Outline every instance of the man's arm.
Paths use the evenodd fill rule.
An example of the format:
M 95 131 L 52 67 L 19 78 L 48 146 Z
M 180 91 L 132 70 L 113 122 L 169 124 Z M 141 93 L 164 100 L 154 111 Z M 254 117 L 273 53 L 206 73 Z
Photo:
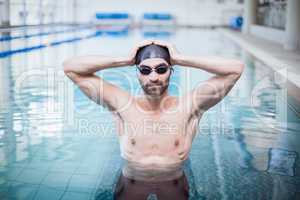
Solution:
M 163 46 L 167 47 L 169 51 L 172 65 L 178 65 L 197 68 L 214 74 L 216 75 L 206 81 L 201 85 L 195 88 L 182 97 L 184 104 L 188 106 L 188 112 L 195 116 L 200 116 L 203 112 L 207 110 L 216 104 L 223 99 L 232 88 L 241 75 L 243 71 L 244 65 L 240 61 L 231 59 L 227 59 L 215 57 L 201 57 L 185 56 L 179 53 L 174 45 L 168 42 L 155 40 L 154 43 Z
M 127 103 L 130 99 L 130 94 L 118 87 L 104 80 L 100 77 L 95 75 L 94 73 L 100 70 L 118 67 L 131 65 L 133 61 L 129 58 L 115 58 L 104 56 L 80 56 L 82 57 L 77 57 L 66 60 L 63 64 L 65 73 L 89 98 L 97 103 L 107 107 L 111 110 L 115 111 L 118 110 Z
M 136 58 L 136 54 L 139 49 L 154 42 L 151 40 L 144 40 L 133 47 L 128 57 L 129 58 L 116 58 L 105 56 L 84 56 L 72 58 L 67 60 L 63 63 L 64 67 L 64 72 L 74 83 L 78 85 L 81 90 L 91 99 L 97 103 L 107 107 L 113 111 L 118 111 L 124 106 L 128 104 L 132 99 L 131 95 L 126 91 L 112 84 L 105 81 L 100 77 L 95 75 L 94 73 L 100 70 L 111 68 L 134 65 Z
M 214 74 L 216 75 L 212 77 L 186 94 L 182 99 L 186 102 L 191 102 L 188 109 L 194 116 L 199 116 L 210 108 L 215 105 L 223 99 L 229 92 L 240 77 L 243 71 L 244 65 L 239 61 L 231 59 L 226 59 L 214 57 L 195 57 L 189 56 L 177 55 L 174 59 L 176 64 L 183 66 L 187 66 L 197 68 Z

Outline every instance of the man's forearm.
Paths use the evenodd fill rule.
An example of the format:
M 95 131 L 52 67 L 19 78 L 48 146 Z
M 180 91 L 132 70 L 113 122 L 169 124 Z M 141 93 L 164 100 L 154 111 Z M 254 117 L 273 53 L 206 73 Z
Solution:
M 200 57 L 192 56 L 178 55 L 175 60 L 175 64 L 177 64 L 183 66 L 187 66 L 196 68 L 201 69 L 205 71 L 219 75 L 240 74 L 242 73 L 243 69 L 243 63 L 237 60 L 220 58 L 216 57 Z
M 100 70 L 116 67 L 126 66 L 130 65 L 130 61 L 129 58 L 119 57 L 96 56 L 83 56 L 81 57 L 75 57 L 65 61 L 63 64 L 65 73 L 66 72 L 72 72 L 77 73 L 83 75 L 87 75 L 92 74 Z

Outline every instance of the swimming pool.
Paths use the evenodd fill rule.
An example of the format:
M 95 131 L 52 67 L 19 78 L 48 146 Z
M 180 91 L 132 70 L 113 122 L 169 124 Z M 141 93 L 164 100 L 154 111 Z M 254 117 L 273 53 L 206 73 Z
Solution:
M 125 56 L 134 44 L 148 36 L 170 41 L 175 44 L 181 53 L 193 55 L 215 55 L 242 59 L 246 65 L 243 75 L 237 84 L 225 99 L 204 115 L 199 125 L 199 131 L 194 140 L 190 156 L 190 177 L 195 183 L 194 187 L 204 199 L 300 199 L 300 172 L 299 168 L 300 136 L 299 104 L 289 95 L 283 79 L 262 63 L 252 57 L 216 30 L 207 29 L 145 30 L 136 29 L 106 32 L 96 32 L 93 28 L 56 34 L 19 38 L 0 42 L 0 52 L 19 49 L 25 50 L 1 57 L 0 80 L 0 195 L 1 199 L 94 199 L 99 190 L 106 191 L 109 197 L 120 162 L 118 141 L 111 115 L 107 110 L 93 103 L 86 97 L 64 76 L 61 63 L 67 58 L 76 55 L 97 54 Z M 189 69 L 177 66 L 171 80 L 170 93 L 176 95 L 192 88 L 198 83 L 208 78 L 209 74 L 195 69 Z M 106 70 L 99 73 L 107 80 L 135 94 L 141 92 L 135 76 L 135 67 L 126 67 Z M 44 44 L 41 48 L 26 50 L 27 47 L 38 46 Z

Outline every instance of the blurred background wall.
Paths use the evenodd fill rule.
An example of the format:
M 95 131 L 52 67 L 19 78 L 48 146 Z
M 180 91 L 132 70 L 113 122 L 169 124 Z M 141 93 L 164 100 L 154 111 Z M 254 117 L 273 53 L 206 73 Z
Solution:
M 228 24 L 229 17 L 242 14 L 243 6 L 243 0 L 160 0 L 128 0 L 124 1 L 114 0 L 87 1 L 85 0 L 0 0 L 1 11 L 9 9 L 10 15 L 10 25 L 14 26 L 25 25 L 50 24 L 57 23 L 87 23 L 93 20 L 96 12 L 128 12 L 137 20 L 146 12 L 168 12 L 175 16 L 176 16 L 178 24 L 183 25 L 201 26 L 204 25 L 223 25 Z M 2 22 L 6 11 L 2 13 Z M 8 2 L 9 6 L 5 7 L 5 2 Z

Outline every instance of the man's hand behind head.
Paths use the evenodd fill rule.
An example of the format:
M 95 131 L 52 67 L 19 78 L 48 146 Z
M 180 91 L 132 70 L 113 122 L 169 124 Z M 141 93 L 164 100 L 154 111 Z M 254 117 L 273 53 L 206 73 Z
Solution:
M 138 50 L 145 46 L 152 44 L 153 44 L 153 40 L 144 40 L 135 45 L 131 51 L 129 56 L 130 58 L 129 57 L 130 61 L 130 65 L 134 65 L 136 62 L 136 55 L 138 51 Z

